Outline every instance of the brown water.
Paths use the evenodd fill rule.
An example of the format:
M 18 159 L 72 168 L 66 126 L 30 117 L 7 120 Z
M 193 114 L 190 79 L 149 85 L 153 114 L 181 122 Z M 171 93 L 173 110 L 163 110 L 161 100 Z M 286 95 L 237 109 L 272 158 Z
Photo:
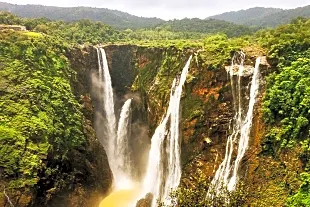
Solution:
M 135 188 L 131 189 L 127 189 L 117 190 L 111 193 L 109 196 L 102 200 L 99 206 L 100 207 L 126 207 L 135 206 L 135 204 L 139 195 L 140 192 L 138 188 Z

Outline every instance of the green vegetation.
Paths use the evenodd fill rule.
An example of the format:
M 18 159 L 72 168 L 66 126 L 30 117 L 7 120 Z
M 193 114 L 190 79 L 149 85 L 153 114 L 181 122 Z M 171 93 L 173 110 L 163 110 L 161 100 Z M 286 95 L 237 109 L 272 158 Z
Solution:
M 128 29 L 124 31 L 125 37 L 128 41 L 132 40 L 137 41 L 154 41 L 154 40 L 158 41 L 158 40 L 162 41 L 169 40 L 178 40 L 182 39 L 197 40 L 201 39 L 207 35 L 202 33 L 196 32 L 192 32 L 188 31 L 182 32 L 174 32 L 166 28 L 157 27 L 154 29 L 142 29 L 134 31 Z
M 300 17 L 305 17 L 310 18 L 310 6 L 304 6 L 306 7 L 301 7 L 293 9 L 283 10 L 284 9 L 271 8 L 257 7 L 239 11 L 235 12 L 229 12 L 209 17 L 210 18 L 232 22 L 236 24 L 241 24 L 250 26 L 263 27 L 274 27 L 283 24 L 287 24 L 293 19 Z
M 63 172 L 70 164 L 69 160 L 70 152 L 74 149 L 81 149 L 86 141 L 82 131 L 82 117 L 81 108 L 71 90 L 70 82 L 76 74 L 70 69 L 68 61 L 64 54 L 67 48 L 64 44 L 51 37 L 31 32 L 16 32 L 7 30 L 0 33 L 0 111 L 0 158 L 1 180 L 9 180 L 7 188 L 14 190 L 27 191 L 28 188 L 39 191 L 44 194 L 47 186 L 37 186 L 38 182 L 44 183 L 46 178 L 50 179 L 48 188 L 54 188 L 60 190 L 74 180 L 73 172 Z
M 82 44 L 86 43 L 95 44 L 107 44 L 112 43 L 135 44 L 149 46 L 165 46 L 174 45 L 180 48 L 184 46 L 196 46 L 200 44 L 200 41 L 211 34 L 222 33 L 229 37 L 250 34 L 255 30 L 245 27 L 222 21 L 216 20 L 209 20 L 187 19 L 169 22 L 163 25 L 159 25 L 155 28 L 141 29 L 134 31 L 130 29 L 127 29 L 123 31 L 118 31 L 101 22 L 95 22 L 88 20 L 81 20 L 73 22 L 55 21 L 51 21 L 45 18 L 36 19 L 28 18 L 20 18 L 9 13 L 5 12 L 0 12 L 0 24 L 6 24 L 11 25 L 15 24 L 20 25 L 24 25 L 29 30 L 57 37 L 68 43 L 75 43 Z M 181 25 L 178 28 L 177 25 Z
M 307 138 L 309 134 L 307 127 L 308 126 L 309 112 L 310 83 L 309 74 L 310 74 L 309 67 L 310 61 L 309 56 L 310 52 L 309 48 L 310 44 L 310 21 L 303 19 L 297 19 L 294 23 L 289 25 L 280 27 L 275 30 L 260 32 L 262 45 L 270 47 L 270 58 L 276 58 L 278 62 L 279 73 L 274 73 L 270 75 L 267 81 L 268 82 L 267 91 L 264 102 L 264 110 L 266 122 L 274 126 L 268 135 L 268 140 L 274 143 L 279 143 L 281 147 L 291 146 L 297 141 L 301 141 Z
M 207 178 L 200 174 L 197 181 L 195 186 L 183 186 L 179 187 L 176 191 L 173 191 L 170 195 L 170 199 L 176 203 L 180 207 L 208 207 L 212 206 L 231 207 L 239 207 L 244 205 L 246 194 L 243 185 L 240 184 L 238 189 L 234 192 L 230 192 L 226 189 L 224 187 L 221 196 L 216 196 L 215 191 L 209 190 L 209 183 Z M 174 204 L 170 205 L 166 205 L 162 203 L 159 203 L 159 207 L 171 207 L 176 205 Z
M 274 8 L 254 7 L 255 8 L 251 8 L 244 10 L 235 11 L 231 12 L 227 12 L 222 14 L 215 15 L 208 18 L 212 18 L 236 23 L 237 24 L 243 24 L 256 25 L 251 23 L 254 21 L 256 21 L 256 19 L 261 19 L 269 15 L 277 13 L 283 11 L 282 9 Z
M 265 97 L 264 107 L 265 111 L 265 118 L 268 123 L 273 124 L 278 124 L 268 133 L 268 138 L 274 142 L 280 143 L 281 147 L 293 147 L 297 140 L 302 140 L 308 137 L 309 135 L 307 128 L 309 124 L 309 119 L 310 87 L 310 73 L 309 69 L 310 59 L 306 58 L 300 58 L 296 61 L 292 62 L 292 65 L 288 67 L 284 67 L 279 74 L 270 76 L 268 80 L 270 86 Z
M 310 95 L 310 72 L 309 68 L 310 62 L 310 20 L 302 18 L 298 18 L 288 25 L 281 26 L 274 30 L 264 31 L 257 34 L 260 35 L 259 40 L 264 47 L 268 47 L 270 51 L 269 56 L 276 61 L 277 67 L 279 71 L 270 74 L 267 80 L 267 89 L 263 104 L 264 116 L 266 122 L 270 127 L 269 131 L 266 136 L 264 146 L 265 151 L 276 156 L 282 149 L 289 148 L 294 148 L 301 147 L 300 157 L 303 162 L 305 171 L 309 172 L 310 149 L 309 145 Z M 287 206 L 308 206 L 309 202 L 308 196 L 305 190 L 308 185 L 308 178 L 307 173 L 301 175 L 303 184 L 301 186 L 299 191 L 288 199 Z
M 0 24 L 14 25 L 14 24 L 26 26 L 27 29 L 35 32 L 39 32 L 45 34 L 56 37 L 56 38 L 61 40 L 68 44 L 72 43 L 76 43 L 80 44 L 87 43 L 95 44 L 104 43 L 109 43 L 113 42 L 118 41 L 123 38 L 121 33 L 111 28 L 111 27 L 100 22 L 93 22 L 89 20 L 80 20 L 75 22 L 51 21 L 45 18 L 35 19 L 20 18 L 9 13 L 5 12 L 0 12 Z
M 308 173 L 303 173 L 300 175 L 302 183 L 299 190 L 296 194 L 292 196 L 287 199 L 287 206 L 294 207 L 306 207 L 310 206 L 310 174 Z
M 196 18 L 191 19 L 185 18 L 186 19 L 178 20 L 171 20 L 161 24 L 161 25 L 157 26 L 157 28 L 161 28 L 175 32 L 193 32 L 207 34 L 223 33 L 227 35 L 229 37 L 233 37 L 252 34 L 253 32 L 257 30 L 257 28 L 252 28 L 245 26 L 241 25 L 237 25 L 226 21 L 214 19 L 203 20 Z
M 231 54 L 242 49 L 251 44 L 255 45 L 256 44 L 253 40 L 252 42 L 249 37 L 237 38 L 230 39 L 224 34 L 216 34 L 218 35 L 213 35 L 206 37 L 203 41 L 204 49 L 200 52 L 200 56 L 203 60 L 203 65 L 208 67 L 208 69 L 218 69 L 225 63 L 229 60 L 231 59 Z

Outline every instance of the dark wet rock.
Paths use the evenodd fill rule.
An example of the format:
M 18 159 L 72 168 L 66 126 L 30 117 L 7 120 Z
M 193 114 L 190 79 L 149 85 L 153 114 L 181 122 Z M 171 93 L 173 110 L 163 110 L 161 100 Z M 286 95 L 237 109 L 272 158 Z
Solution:
M 152 203 L 153 195 L 151 193 L 147 193 L 149 194 L 146 194 L 146 196 L 138 201 L 136 205 L 136 207 L 151 207 Z

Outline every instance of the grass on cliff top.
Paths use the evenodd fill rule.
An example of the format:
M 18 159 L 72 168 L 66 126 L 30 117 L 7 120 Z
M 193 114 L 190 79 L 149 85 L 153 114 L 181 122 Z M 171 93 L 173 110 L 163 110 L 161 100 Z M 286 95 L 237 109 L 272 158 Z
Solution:
M 202 48 L 203 46 L 203 39 L 191 40 L 184 39 L 181 39 L 177 40 L 137 40 L 122 41 L 115 44 L 125 45 L 129 45 L 127 44 L 140 46 L 144 47 L 159 48 L 164 48 L 175 47 L 179 49 L 190 48 Z
M 24 34 L 31 38 L 38 38 L 43 37 L 43 34 L 37 32 L 27 31 L 28 32 L 24 32 Z

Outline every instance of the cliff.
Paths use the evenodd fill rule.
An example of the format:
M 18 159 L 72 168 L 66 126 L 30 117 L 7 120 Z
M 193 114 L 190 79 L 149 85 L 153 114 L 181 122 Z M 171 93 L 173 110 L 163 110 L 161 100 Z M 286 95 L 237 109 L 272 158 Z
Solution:
M 52 38 L 33 32 L 15 32 L 8 29 L 0 33 L 1 38 L 0 69 L 0 91 L 1 95 L 0 126 L 0 206 L 89 206 L 96 205 L 109 190 L 112 183 L 112 176 L 104 149 L 98 141 L 93 125 L 93 118 L 94 112 L 89 93 L 90 83 L 87 78 L 89 63 L 80 62 L 71 58 L 85 55 L 81 49 L 69 51 L 66 46 Z
M 181 102 L 182 106 L 181 132 L 182 140 L 182 185 L 189 187 L 195 186 L 198 176 L 202 173 L 211 180 L 216 170 L 224 157 L 227 137 L 230 133 L 229 124 L 234 114 L 232 99 L 231 85 L 225 67 L 229 66 L 231 59 L 227 59 L 224 63 L 215 69 L 206 63 L 203 52 L 192 49 L 181 50 L 173 47 L 167 48 L 150 48 L 138 46 L 123 46 L 111 45 L 105 47 L 109 62 L 110 69 L 117 93 L 121 94 L 134 92 L 139 94 L 142 104 L 141 112 L 146 119 L 149 127 L 149 137 L 151 137 L 156 127 L 160 121 L 167 107 L 171 84 L 174 77 L 179 74 L 190 54 L 195 55 L 190 67 Z M 240 172 L 240 178 L 247 192 L 245 204 L 253 204 L 261 206 L 278 206 L 282 205 L 292 189 L 296 190 L 298 186 L 296 180 L 302 164 L 296 165 L 299 161 L 296 149 L 283 152 L 274 157 L 264 153 L 263 144 L 268 130 L 263 120 L 262 104 L 266 88 L 266 76 L 276 70 L 274 66 L 274 59 L 265 58 L 266 53 L 261 49 L 245 48 L 246 59 L 245 63 L 249 68 L 254 67 L 256 57 L 263 56 L 260 67 L 261 74 L 259 96 L 255 105 L 253 124 L 251 131 L 249 147 L 242 161 Z M 248 76 L 242 78 L 243 88 L 247 88 L 250 80 Z M 285 176 L 285 185 L 281 184 L 283 176 Z M 290 188 L 284 186 L 290 184 Z
M 232 57 L 235 52 L 242 49 L 246 55 L 245 64 L 247 69 L 254 66 L 256 57 L 263 56 L 260 68 L 261 74 L 259 95 L 255 108 L 249 146 L 241 164 L 240 177 L 247 192 L 246 205 L 269 206 L 282 206 L 289 195 L 298 188 L 300 182 L 296 181 L 299 173 L 304 171 L 304 164 L 300 157 L 301 149 L 297 147 L 271 153 L 268 151 L 271 144 L 265 138 L 270 129 L 263 118 L 263 103 L 267 88 L 265 77 L 277 70 L 274 58 L 265 57 L 267 52 L 259 47 L 242 47 L 214 53 L 203 49 L 167 47 L 149 47 L 130 45 L 106 45 L 105 49 L 115 92 L 116 111 L 120 110 L 120 105 L 125 99 L 133 98 L 132 136 L 130 141 L 136 165 L 134 174 L 138 181 L 143 176 L 150 143 L 150 138 L 163 116 L 167 108 L 172 80 L 179 74 L 190 55 L 194 55 L 181 99 L 182 109 L 181 126 L 182 148 L 182 180 L 181 185 L 191 188 L 197 184 L 198 177 L 202 174 L 210 181 L 224 157 L 227 138 L 231 133 L 230 122 L 234 116 L 232 88 L 226 69 L 230 66 Z M 6 106 L 2 113 L 10 112 L 9 116 L 16 117 L 19 112 L 10 108 L 9 97 L 14 97 L 14 104 L 19 103 L 17 97 L 10 95 L 14 89 L 23 92 L 23 80 L 36 79 L 29 83 L 32 93 L 26 94 L 22 100 L 32 100 L 31 104 L 26 104 L 24 108 L 18 105 L 21 114 L 25 108 L 29 109 L 22 121 L 33 120 L 37 115 L 44 124 L 38 134 L 22 134 L 29 142 L 22 145 L 25 149 L 24 154 L 16 154 L 10 151 L 14 159 L 5 157 L 1 161 L 2 165 L 9 160 L 14 160 L 20 167 L 16 175 L 9 165 L 1 166 L 1 192 L 5 191 L 15 206 L 96 206 L 99 202 L 111 189 L 113 178 L 104 148 L 99 144 L 102 134 L 99 115 L 102 110 L 96 88 L 96 77 L 98 75 L 97 49 L 91 46 L 63 48 L 54 44 L 52 40 L 46 43 L 42 36 L 38 36 L 39 40 L 34 49 L 30 37 L 25 37 L 29 44 L 26 49 L 19 45 L 20 53 L 35 61 L 29 63 L 27 58 L 18 64 L 14 60 L 20 58 L 20 54 L 9 54 L 13 56 L 6 64 L 3 60 L 0 66 L 5 72 L 0 80 L 0 93 L 6 98 L 1 101 L 2 106 Z M 13 122 L 6 116 L 1 120 L 4 124 L 0 130 L 20 139 L 19 128 L 12 132 L 3 126 L 21 125 L 21 122 Z M 26 155 L 31 156 L 33 167 L 30 174 L 18 159 Z M 49 144 L 45 152 L 40 152 L 41 157 L 37 158 L 38 143 Z M 248 90 L 250 76 L 242 76 L 242 89 Z M 5 193 L 0 193 L 0 205 L 9 206 Z M 43 55 L 40 48 L 48 45 L 45 51 L 54 50 L 57 52 Z M 51 134 L 44 134 L 49 127 L 54 127 L 55 123 L 59 124 Z M 37 108 L 50 116 L 46 118 L 39 116 Z M 68 137 L 66 130 L 73 126 L 78 126 L 74 129 Z M 9 146 L 7 139 L 0 136 L 5 146 Z M 29 179 L 25 185 L 19 184 L 25 177 Z M 63 145 L 62 140 L 68 145 L 58 149 L 58 144 Z M 45 108 L 56 110 L 56 115 L 49 111 Z M 140 205 L 148 205 L 146 200 L 142 200 Z M 63 89 L 58 87 L 62 82 L 66 84 Z M 59 77 L 62 81 L 49 82 Z M 17 75 L 12 68 L 18 68 L 19 73 Z M 70 114 L 76 114 L 72 122 Z M 40 136 L 51 139 L 39 140 Z M 49 105 L 49 99 L 53 99 L 52 106 Z M 33 165 L 42 162 L 42 166 Z M 73 145 L 78 137 L 78 144 Z M 47 96 L 36 96 L 43 93 Z M 45 68 L 53 68 L 47 72 Z M 58 132 L 58 127 L 64 130 Z M 21 65 L 28 65 L 24 69 Z M 49 119 L 55 121 L 50 124 Z M 45 55 L 49 58 L 40 58 Z M 10 44 L 16 44 L 9 40 Z

